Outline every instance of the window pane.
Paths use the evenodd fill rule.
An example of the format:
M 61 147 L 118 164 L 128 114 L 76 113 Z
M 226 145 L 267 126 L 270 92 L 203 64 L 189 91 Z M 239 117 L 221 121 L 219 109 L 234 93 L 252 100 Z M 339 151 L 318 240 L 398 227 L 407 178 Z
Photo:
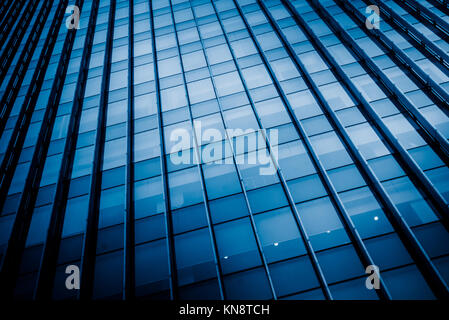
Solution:
M 201 188 L 200 179 L 198 172 L 198 170 L 195 166 L 194 168 L 187 169 L 172 173 L 169 174 L 170 198 L 171 205 L 173 209 L 182 207 L 201 202 L 203 200 Z
M 325 197 L 320 199 L 310 201 L 303 203 L 297 205 L 297 208 L 304 224 L 305 229 L 310 239 L 315 250 L 318 250 L 349 242 L 349 239 L 337 214 L 329 198 Z
M 272 277 L 275 290 L 279 296 L 290 294 L 319 286 L 319 283 L 317 279 L 313 268 L 309 258 L 307 256 L 270 265 L 270 273 Z
M 183 234 L 175 237 L 175 247 L 178 276 L 179 285 L 195 282 L 214 277 L 216 277 L 215 266 L 209 232 L 207 228 Z
M 267 278 L 263 268 L 257 268 L 257 269 L 235 274 L 224 278 L 224 283 L 225 289 L 227 293 L 229 299 L 256 299 L 254 300 L 263 299 L 271 299 L 272 296 Z
M 257 231 L 263 248 L 264 254 L 268 262 L 271 262 L 286 259 L 292 257 L 301 255 L 307 253 L 300 235 L 298 227 L 291 211 L 288 207 L 281 209 L 254 216 Z
M 220 261 L 224 273 L 229 273 L 259 265 L 261 262 L 254 235 L 248 218 L 242 219 L 222 224 L 216 226 L 215 231 Z

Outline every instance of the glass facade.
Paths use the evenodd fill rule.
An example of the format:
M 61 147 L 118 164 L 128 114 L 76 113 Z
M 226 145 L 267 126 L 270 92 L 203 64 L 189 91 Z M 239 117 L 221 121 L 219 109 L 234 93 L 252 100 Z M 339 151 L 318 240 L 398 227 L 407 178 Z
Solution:
M 0 162 L 0 296 L 17 299 L 228 299 L 342 300 L 353 299 L 440 299 L 449 297 L 449 11 L 446 0 L 378 0 L 373 7 L 369 0 L 84 0 L 3 1 L 0 5 Z M 367 266 L 378 266 L 379 289 L 367 288 Z M 79 288 L 70 288 L 69 277 L 76 276 L 79 269 Z

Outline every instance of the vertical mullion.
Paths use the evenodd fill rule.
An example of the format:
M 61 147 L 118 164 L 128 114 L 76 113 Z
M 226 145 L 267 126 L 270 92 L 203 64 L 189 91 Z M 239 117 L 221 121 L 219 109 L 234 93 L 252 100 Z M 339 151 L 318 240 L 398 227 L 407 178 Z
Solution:
M 325 189 L 328 194 L 330 199 L 338 214 L 342 219 L 345 231 L 347 231 L 351 241 L 355 244 L 355 248 L 358 254 L 362 259 L 364 266 L 374 264 L 371 258 L 359 236 L 342 203 L 341 202 L 333 185 L 314 149 L 301 123 L 296 116 L 281 87 L 279 82 L 276 77 L 267 58 L 260 45 L 239 4 L 235 1 L 234 1 L 250 34 L 251 37 L 267 69 L 279 95 L 287 109 L 289 115 L 296 130 L 304 143 L 306 149 L 312 160 L 314 166 Z M 312 87 L 307 77 L 308 73 L 301 72 L 301 68 L 298 68 L 298 70 L 306 80 L 308 87 Z M 315 91 L 311 90 L 314 94 L 314 97 L 321 102 Z M 387 298 L 390 295 L 387 293 L 381 297 Z
M 432 145 L 445 163 L 449 163 L 449 143 L 439 130 L 434 127 L 419 111 L 411 102 L 394 84 L 365 52 L 327 11 L 318 0 L 311 0 L 310 3 L 319 10 L 316 10 L 321 13 L 325 21 L 331 21 L 329 24 L 331 28 L 337 29 L 339 34 L 346 42 L 350 44 L 349 47 L 353 50 L 372 72 L 373 74 L 395 98 L 416 123 L 418 125 L 423 128 L 423 132 L 431 142 L 433 141 Z M 378 43 L 383 34 L 377 31 L 375 36 L 368 31 L 368 36 L 374 38 L 374 42 Z M 415 66 L 414 68 L 418 69 L 415 63 L 403 54 L 400 57 L 411 66 Z M 397 56 L 401 52 L 394 44 L 390 44 L 391 49 L 390 52 Z M 352 14 L 352 10 L 347 7 L 348 3 L 337 0 L 343 10 L 346 9 Z M 447 110 L 447 101 L 446 108 L 441 109 L 442 111 Z M 356 21 L 360 22 L 360 19 L 356 17 Z
M 333 299 L 323 273 L 320 266 L 315 252 L 313 248 L 295 204 L 282 171 L 277 162 L 276 159 L 272 158 L 276 167 L 283 191 L 285 192 L 290 208 L 291 209 L 300 233 L 305 245 L 305 247 L 319 282 L 322 290 L 326 299 L 331 300 Z M 236 64 L 238 71 L 246 92 L 250 100 L 251 106 L 255 114 L 257 120 L 260 127 L 263 128 L 261 121 L 255 108 L 253 99 L 249 92 L 246 83 L 239 65 Z M 259 55 L 263 60 L 263 51 L 258 47 L 258 43 L 256 43 L 252 36 L 251 30 L 238 4 L 234 0 L 234 4 L 246 27 L 259 53 Z M 227 35 L 224 30 L 221 20 L 218 14 L 217 14 L 222 29 L 234 60 L 236 60 Z M 274 78 L 270 72 L 270 77 L 275 84 Z M 215 4 L 211 1 L 215 11 L 217 11 Z M 270 146 L 269 140 L 266 147 Z M 269 67 L 265 62 L 265 66 L 269 69 Z M 271 151 L 269 155 L 272 155 Z
M 158 124 L 159 134 L 161 179 L 163 186 L 164 212 L 167 249 L 170 298 L 172 300 L 178 299 L 178 288 L 177 283 L 178 283 L 176 267 L 176 260 L 174 244 L 172 213 L 170 202 L 170 195 L 168 183 L 168 173 L 166 159 L 165 155 L 166 149 L 164 138 L 164 129 L 162 115 L 160 84 L 159 74 L 157 61 L 158 59 L 156 43 L 156 36 L 155 31 L 154 16 L 152 8 L 152 2 L 149 0 L 149 9 L 151 29 L 152 34 L 151 38 L 152 42 L 153 64 L 154 68 L 155 90 L 156 98 Z
M 40 23 L 40 21 L 46 19 L 46 12 L 53 2 L 54 1 L 46 0 L 37 16 L 34 26 L 30 26 L 30 23 L 33 17 L 36 13 L 35 11 L 40 1 L 30 1 L 24 11 L 11 38 L 7 42 L 0 58 L 0 85 L 1 85 L 5 77 L 23 38 L 28 28 L 35 30 L 35 26 Z M 29 35 L 30 39 L 27 39 L 26 48 L 29 48 L 33 41 L 29 41 L 33 36 L 37 36 L 35 32 L 31 31 Z M 24 47 L 21 58 L 28 52 Z M 6 90 L 4 95 L 8 95 L 8 90 Z M 3 129 L 1 126 L 0 133 Z
M 335 70 L 334 74 L 337 78 L 348 90 L 355 99 L 358 105 L 361 105 L 367 115 L 368 120 L 375 124 L 376 128 L 394 152 L 395 156 L 400 160 L 401 166 L 405 169 L 409 176 L 414 177 L 419 184 L 421 188 L 438 209 L 437 213 L 447 229 L 449 225 L 448 220 L 448 210 L 447 202 L 427 177 L 415 161 L 394 136 L 390 129 L 384 124 L 382 120 L 355 86 L 331 54 L 313 34 L 312 30 L 289 2 L 284 0 L 281 0 L 286 6 L 291 13 L 297 23 L 305 33 L 309 40 L 325 59 L 328 64 Z
M 388 215 L 409 251 L 416 261 L 419 268 L 429 283 L 436 296 L 448 298 L 449 294 L 449 290 L 443 279 L 433 263 L 419 242 L 390 198 L 381 184 L 377 179 L 369 167 L 366 167 L 365 172 L 369 177 L 376 191 L 387 210 Z M 346 33 L 339 25 L 337 21 L 335 21 L 319 3 L 313 0 L 308 0 L 309 3 L 321 17 L 327 17 L 330 19 L 325 19 L 330 27 L 337 30 L 336 34 L 340 36 Z M 351 43 L 351 49 L 358 45 Z
M 3 24 L 4 19 L 9 17 L 8 12 L 9 14 L 8 10 L 10 10 L 11 2 L 13 0 L 5 0 L 1 2 L 0 7 L 0 23 Z M 11 10 L 15 10 L 14 9 L 17 5 L 22 4 L 22 1 L 20 0 L 14 2 L 14 8 Z M 1 31 L 1 27 L 0 29 Z M 2 34 L 1 36 L 3 36 Z M 0 47 L 1 49 L 1 45 Z
M 126 181 L 125 229 L 124 260 L 124 286 L 123 299 L 130 300 L 135 297 L 135 249 L 134 245 L 135 240 L 134 209 L 134 83 L 134 6 L 134 0 L 129 0 L 128 23 L 128 90 L 127 133 L 127 150 Z
M 357 52 L 365 58 L 365 62 L 369 61 L 374 73 L 381 76 L 385 86 L 394 90 L 396 95 L 404 102 L 407 110 L 408 111 L 412 112 L 424 120 L 423 122 L 418 117 L 418 121 L 424 123 L 426 122 L 435 133 L 438 139 L 443 139 L 445 143 L 443 148 L 449 145 L 448 140 L 441 136 L 441 135 L 427 120 L 410 102 L 394 85 L 389 79 L 384 76 L 382 72 L 368 56 L 357 45 L 349 36 L 344 38 L 351 44 L 351 48 L 354 49 L 358 48 Z M 423 184 L 424 190 L 429 193 L 431 199 L 438 209 L 438 214 L 448 226 L 447 220 L 449 219 L 449 211 L 447 207 L 447 202 L 435 188 L 431 182 L 422 174 L 418 181 Z M 436 153 L 440 155 L 442 161 L 447 165 L 448 163 L 448 158 L 445 153 L 443 155 L 434 149 Z M 341 28 L 336 21 L 334 27 L 342 31 L 340 35 L 347 35 L 346 31 Z M 419 176 L 420 170 L 416 171 L 417 166 L 411 168 L 414 176 Z M 322 13 L 329 17 L 330 17 L 324 7 Z M 412 161 L 406 161 L 411 165 L 412 165 Z M 346 8 L 345 4 L 342 8 Z M 379 34 L 383 36 L 384 34 L 378 33 Z M 446 106 L 447 102 L 445 102 Z
M 184 88 L 186 93 L 187 102 L 187 106 L 189 113 L 190 123 L 192 127 L 192 130 L 195 154 L 198 160 L 197 166 L 199 173 L 202 192 L 208 224 L 209 233 L 211 238 L 212 248 L 216 268 L 217 276 L 221 299 L 225 299 L 225 294 L 223 284 L 223 277 L 221 267 L 219 262 L 218 253 L 218 249 L 214 230 L 213 229 L 212 222 L 208 200 L 207 192 L 205 186 L 205 182 L 204 173 L 202 167 L 199 146 L 197 139 L 191 107 L 190 97 L 189 97 L 183 62 L 181 53 L 179 40 L 177 32 L 177 25 L 174 17 L 172 1 L 169 0 L 171 15 L 174 27 L 174 32 L 176 41 L 176 45 L 181 67 L 181 71 L 183 79 Z
M 343 139 L 344 144 L 348 147 L 352 158 L 357 163 L 357 167 L 360 168 L 358 160 L 362 158 L 360 154 L 352 143 L 349 137 L 338 122 L 335 114 L 322 94 L 318 89 L 304 65 L 299 59 L 291 46 L 286 39 L 279 27 L 275 22 L 273 17 L 267 8 L 263 1 L 257 0 L 261 8 L 267 19 L 284 46 L 289 56 L 293 61 L 298 71 L 304 79 L 307 86 L 311 91 L 316 99 L 319 103 L 324 113 L 328 115 L 326 118 L 331 120 L 332 127 Z M 356 250 L 365 268 L 370 265 L 374 265 L 372 258 L 353 223 L 325 169 L 314 149 L 304 129 L 301 129 L 300 133 L 314 162 L 314 164 L 326 189 L 330 195 L 331 200 L 336 207 L 338 213 L 342 220 L 351 240 L 354 244 Z M 380 278 L 381 286 L 380 290 L 375 290 L 380 298 L 390 300 L 391 296 L 388 291 L 382 278 Z M 282 90 L 280 85 L 276 79 L 276 87 Z M 295 117 L 295 122 L 301 127 L 300 121 Z M 286 106 L 290 109 L 290 114 L 294 114 L 290 106 Z
M 106 123 L 106 116 L 108 104 L 111 67 L 111 61 L 115 16 L 116 0 L 110 0 L 107 34 L 105 48 L 99 107 L 99 111 L 97 123 L 95 144 L 93 166 L 90 184 L 89 200 L 86 230 L 83 246 L 81 262 L 81 287 L 78 295 L 81 300 L 88 300 L 92 298 L 95 267 L 96 249 L 98 233 L 99 210 L 101 190 L 102 170 L 105 143 Z
M 442 33 L 442 37 L 446 41 L 448 41 L 449 31 L 449 24 L 440 17 L 424 6 L 417 1 L 413 1 L 412 3 L 408 0 L 403 0 L 403 3 L 410 9 L 412 9 L 415 17 L 417 16 L 418 18 L 424 25 L 429 26 L 435 30 L 441 35 Z M 379 7 L 379 0 L 375 0 L 376 3 Z M 427 15 L 427 18 L 423 17 Z
M 5 1 L 2 3 L 2 7 L 0 12 L 0 16 L 2 19 L 0 26 L 0 49 L 3 49 L 3 45 L 4 45 L 9 33 L 11 30 L 15 22 L 19 16 L 25 3 L 25 0 L 11 0 L 9 1 Z M 12 8 L 8 8 L 11 1 L 13 2 Z
M 337 21 L 327 13 L 327 11 L 316 1 L 309 2 L 315 7 L 317 12 L 321 14 L 321 18 L 328 23 L 330 27 L 339 38 L 354 54 L 360 62 L 364 69 L 369 71 L 372 75 L 381 85 L 382 89 L 392 100 L 399 109 L 410 116 L 410 118 L 421 130 L 421 136 L 427 141 L 429 145 L 446 165 L 449 165 L 449 150 L 444 146 L 448 144 L 446 139 L 442 136 L 440 132 L 433 127 L 402 92 L 397 89 L 374 62 L 358 45 L 349 35 L 345 30 L 340 27 Z M 438 142 L 443 140 L 443 146 Z
M 423 86 L 431 95 L 434 98 L 435 102 L 445 114 L 449 116 L 449 109 L 448 104 L 449 98 L 449 94 L 437 83 L 419 66 L 392 41 L 380 31 L 374 28 L 366 32 L 369 37 L 374 39 L 382 44 L 383 47 L 394 56 L 401 67 L 410 72 L 413 80 Z M 341 0 L 337 0 L 341 7 L 346 7 L 353 16 L 360 26 L 365 23 L 365 17 L 349 2 L 341 2 Z M 392 18 L 399 20 L 402 24 L 406 25 L 409 30 L 413 30 L 414 28 L 398 15 L 393 12 L 386 6 L 378 4 L 381 10 L 388 13 Z M 432 48 L 430 49 L 438 48 L 429 41 L 422 40 L 420 41 L 425 42 L 425 46 Z M 439 49 L 440 57 L 448 61 L 449 57 L 441 50 Z M 423 35 L 421 39 L 425 39 Z M 418 36 L 421 33 L 417 32 Z
M 446 75 L 449 70 L 449 56 L 437 45 L 428 39 L 424 35 L 405 19 L 400 15 L 395 12 L 387 5 L 382 4 L 378 7 L 382 10 L 387 13 L 388 16 L 387 21 L 392 22 L 400 30 L 404 32 L 415 41 L 417 45 L 414 47 L 423 52 L 427 52 L 428 55 L 432 56 L 443 69 L 442 71 L 446 73 Z M 410 7 L 405 3 L 401 2 L 397 4 L 403 7 L 405 6 Z M 412 16 L 414 16 L 414 12 L 412 12 Z M 384 20 L 386 20 L 384 15 Z M 366 4 L 366 0 L 364 0 Z
M 20 91 L 20 87 L 22 83 L 36 47 L 44 25 L 52 6 L 54 0 L 46 0 L 38 14 L 40 18 L 36 18 L 35 23 L 29 27 L 33 29 L 23 48 L 17 61 L 17 63 L 10 77 L 0 102 L 1 107 L 0 114 L 0 135 L 3 133 L 16 98 Z M 19 34 L 13 34 L 0 58 L 0 87 L 6 78 L 9 67 L 14 58 L 14 55 L 17 51 L 21 41 L 18 40 L 15 47 L 11 42 L 15 39 L 21 39 Z M 9 183 L 2 180 L 0 195 L 1 198 L 6 192 L 4 185 Z M 38 1 L 34 6 L 29 10 L 36 10 Z M 18 24 L 23 23 L 21 18 Z M 2 199 L 0 198 L 0 206 L 1 208 Z M 6 174 L 2 170 L 1 175 Z M 31 19 L 25 23 L 29 24 Z M 33 14 L 29 12 L 31 17 Z M 28 5 L 30 6 L 32 2 Z
M 3 195 L 0 195 L 0 210 L 7 196 L 7 191 L 9 187 L 21 154 L 22 149 L 33 115 L 40 92 L 45 79 L 44 79 L 48 65 L 51 60 L 53 50 L 59 34 L 59 27 L 62 21 L 64 15 L 64 11 L 57 12 L 50 28 L 45 41 L 33 74 L 31 83 L 28 88 L 22 105 L 19 113 L 5 153 L 1 162 L 0 169 L 0 178 L 1 184 L 0 191 Z M 69 32 L 66 38 L 74 37 L 73 32 Z M 67 42 L 65 50 L 71 49 L 71 45 Z M 64 0 L 62 2 L 64 8 L 68 1 Z M 11 106 L 14 106 L 14 101 L 11 101 Z M 41 27 L 44 28 L 44 22 Z
M 449 4 L 447 1 L 441 0 L 442 1 L 436 0 L 427 0 L 428 3 L 432 4 L 432 5 L 443 13 L 447 15 L 449 15 Z
M 203 200 L 205 207 L 206 214 L 214 259 L 217 274 L 218 284 L 220 291 L 220 295 L 221 299 L 225 299 L 226 297 L 223 285 L 223 276 L 221 266 L 219 261 L 218 252 L 218 248 L 214 230 L 213 228 L 209 205 L 208 200 L 207 192 L 205 186 L 205 182 L 204 173 L 202 167 L 199 146 L 195 129 L 190 99 L 188 92 L 187 84 L 183 62 L 181 53 L 179 40 L 177 32 L 177 25 L 175 21 L 173 10 L 172 2 L 173 1 L 169 0 L 170 8 L 171 15 L 174 27 L 174 31 L 176 42 L 177 51 L 179 56 L 184 87 L 186 94 L 187 102 L 187 106 L 189 113 L 190 123 L 192 127 L 193 140 L 194 144 L 193 148 L 198 161 L 197 168 L 199 173 L 202 192 Z
M 255 237 L 259 255 L 262 261 L 263 266 L 269 282 L 270 289 L 274 299 L 277 300 L 277 295 L 275 291 L 272 278 L 269 269 L 268 264 L 262 249 L 262 245 L 258 234 L 256 228 L 253 211 L 251 208 L 246 189 L 245 189 L 243 181 L 243 177 L 239 168 L 237 164 L 236 153 L 233 147 L 233 142 L 229 136 L 228 132 L 229 131 L 225 130 L 226 139 L 229 143 L 232 152 L 232 156 L 234 164 L 234 167 L 239 178 L 239 184 L 245 199 L 246 204 L 248 208 L 250 219 L 251 227 Z M 209 73 L 213 86 L 215 96 L 219 107 L 220 113 L 220 117 L 226 129 L 226 123 L 224 119 L 222 103 L 218 97 L 218 95 L 215 83 L 208 56 L 206 54 L 205 57 Z M 200 34 L 200 40 L 202 47 L 202 51 L 204 51 L 205 47 L 203 39 Z M 198 26 L 196 15 L 194 10 L 192 10 L 196 26 Z M 271 148 L 269 144 L 268 140 L 266 140 L 267 149 Z M 262 128 L 260 122 L 259 124 L 260 128 Z M 237 62 L 234 60 L 235 64 Z M 191 1 L 189 0 L 189 4 Z M 257 119 L 259 118 L 257 115 Z M 271 157 L 271 150 L 270 155 Z
M 62 92 L 62 86 L 65 76 L 68 64 L 65 58 L 70 53 L 71 47 L 69 47 L 71 36 L 67 35 L 64 45 L 65 51 L 63 51 L 58 62 L 58 66 L 55 77 L 52 84 L 49 102 L 44 114 L 38 138 L 31 162 L 30 167 L 20 199 L 20 201 L 11 232 L 6 252 L 1 265 L 0 282 L 3 288 L 2 294 L 6 296 L 11 294 L 18 274 L 20 263 L 32 217 L 35 202 L 43 169 L 43 163 L 46 156 L 51 136 L 58 103 Z M 53 32 L 58 33 L 60 20 L 62 20 L 66 1 L 64 0 L 58 3 L 57 11 L 60 15 L 55 15 L 51 26 Z M 41 31 L 54 1 L 52 1 L 48 4 L 47 13 L 40 22 Z M 0 207 L 4 206 L 4 198 L 1 199 Z M 52 51 L 44 51 L 45 54 L 50 55 Z
M 94 34 L 100 0 L 93 0 L 91 10 L 91 12 L 84 42 L 81 62 L 69 123 L 61 166 L 56 185 L 56 189 L 51 214 L 50 222 L 45 241 L 39 271 L 38 282 L 34 296 L 38 300 L 51 298 L 56 270 L 57 261 L 60 245 L 65 213 L 68 191 L 69 191 L 70 181 L 78 135 L 82 108 L 82 101 L 85 91 Z

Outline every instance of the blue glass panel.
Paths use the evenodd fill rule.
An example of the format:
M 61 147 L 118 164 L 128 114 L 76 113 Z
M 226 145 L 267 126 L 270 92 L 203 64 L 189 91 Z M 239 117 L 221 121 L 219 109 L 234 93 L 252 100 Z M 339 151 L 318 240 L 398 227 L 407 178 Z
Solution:
M 162 291 L 168 289 L 168 262 L 166 246 L 166 240 L 159 240 L 161 241 L 151 242 L 147 244 L 136 246 L 135 251 L 136 260 L 135 263 L 136 287 L 136 295 L 140 295 Z
M 180 285 L 200 281 L 206 279 L 215 277 L 216 273 L 215 264 L 213 258 L 212 248 L 209 230 L 206 228 L 200 230 L 189 232 L 175 237 L 175 248 L 177 267 L 178 281 Z
M 318 253 L 317 257 L 327 282 L 330 283 L 364 275 L 365 271 L 352 245 L 348 245 L 346 246 L 340 247 Z
M 319 283 L 317 279 L 313 268 L 309 258 L 307 256 L 270 265 L 270 272 L 276 292 L 280 296 L 289 294 L 319 286 Z
M 412 261 L 406 249 L 398 237 L 397 234 L 393 233 L 382 237 L 370 239 L 365 242 L 367 249 L 371 256 L 374 262 L 381 270 L 395 267 L 407 264 Z
M 286 259 L 292 257 L 301 255 L 306 253 L 305 247 L 300 235 L 298 227 L 291 211 L 289 208 L 284 208 L 254 216 L 257 231 L 263 250 L 266 260 L 270 262 Z
M 113 297 L 120 299 L 122 288 L 123 280 L 122 282 L 123 264 L 122 265 L 123 257 L 123 251 L 117 251 L 109 254 L 101 255 L 96 258 L 95 268 L 94 287 L 94 298 L 98 298 Z
M 234 195 L 209 202 L 209 206 L 213 223 L 218 223 L 233 219 L 242 217 L 248 215 L 248 209 L 243 194 Z
M 368 290 L 365 285 L 366 277 L 357 279 L 337 284 L 330 286 L 329 288 L 331 292 L 333 299 L 338 300 L 377 300 L 379 299 L 376 293 L 376 290 Z
M 244 218 L 236 221 L 229 222 L 215 226 L 215 232 L 220 262 L 224 273 L 229 273 L 259 265 L 261 262 L 254 235 L 248 218 Z
M 299 214 L 302 219 L 305 229 L 315 250 L 320 250 L 349 242 L 349 239 L 338 216 L 336 211 L 328 197 L 297 204 L 297 207 Z
M 433 299 L 435 298 L 420 272 L 415 265 L 414 265 L 382 273 L 382 277 L 386 284 L 393 299 L 408 300 L 412 300 L 416 299 L 421 300 Z
M 172 217 L 173 229 L 174 233 L 180 233 L 207 226 L 208 223 L 206 214 L 204 204 L 196 205 L 172 211 Z
M 242 299 L 268 299 L 272 298 L 272 297 L 269 285 L 264 269 L 260 268 L 236 274 L 226 277 L 225 276 L 224 283 L 225 289 L 227 293 L 229 299 L 233 299 L 237 300 Z
M 255 190 L 249 191 L 248 193 L 248 197 L 251 208 L 254 213 L 265 211 L 277 208 L 288 204 L 287 199 L 282 188 L 279 184 L 274 185 Z

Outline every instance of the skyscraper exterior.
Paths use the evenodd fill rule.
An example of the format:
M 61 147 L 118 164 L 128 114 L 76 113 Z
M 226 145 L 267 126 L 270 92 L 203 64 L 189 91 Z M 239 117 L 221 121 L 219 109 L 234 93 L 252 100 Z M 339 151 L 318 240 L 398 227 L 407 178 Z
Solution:
M 404 299 L 449 299 L 449 9 L 447 0 L 79 0 L 3 0 L 0 5 L 0 296 L 4 299 L 30 300 L 101 299 L 283 299 L 287 300 Z

